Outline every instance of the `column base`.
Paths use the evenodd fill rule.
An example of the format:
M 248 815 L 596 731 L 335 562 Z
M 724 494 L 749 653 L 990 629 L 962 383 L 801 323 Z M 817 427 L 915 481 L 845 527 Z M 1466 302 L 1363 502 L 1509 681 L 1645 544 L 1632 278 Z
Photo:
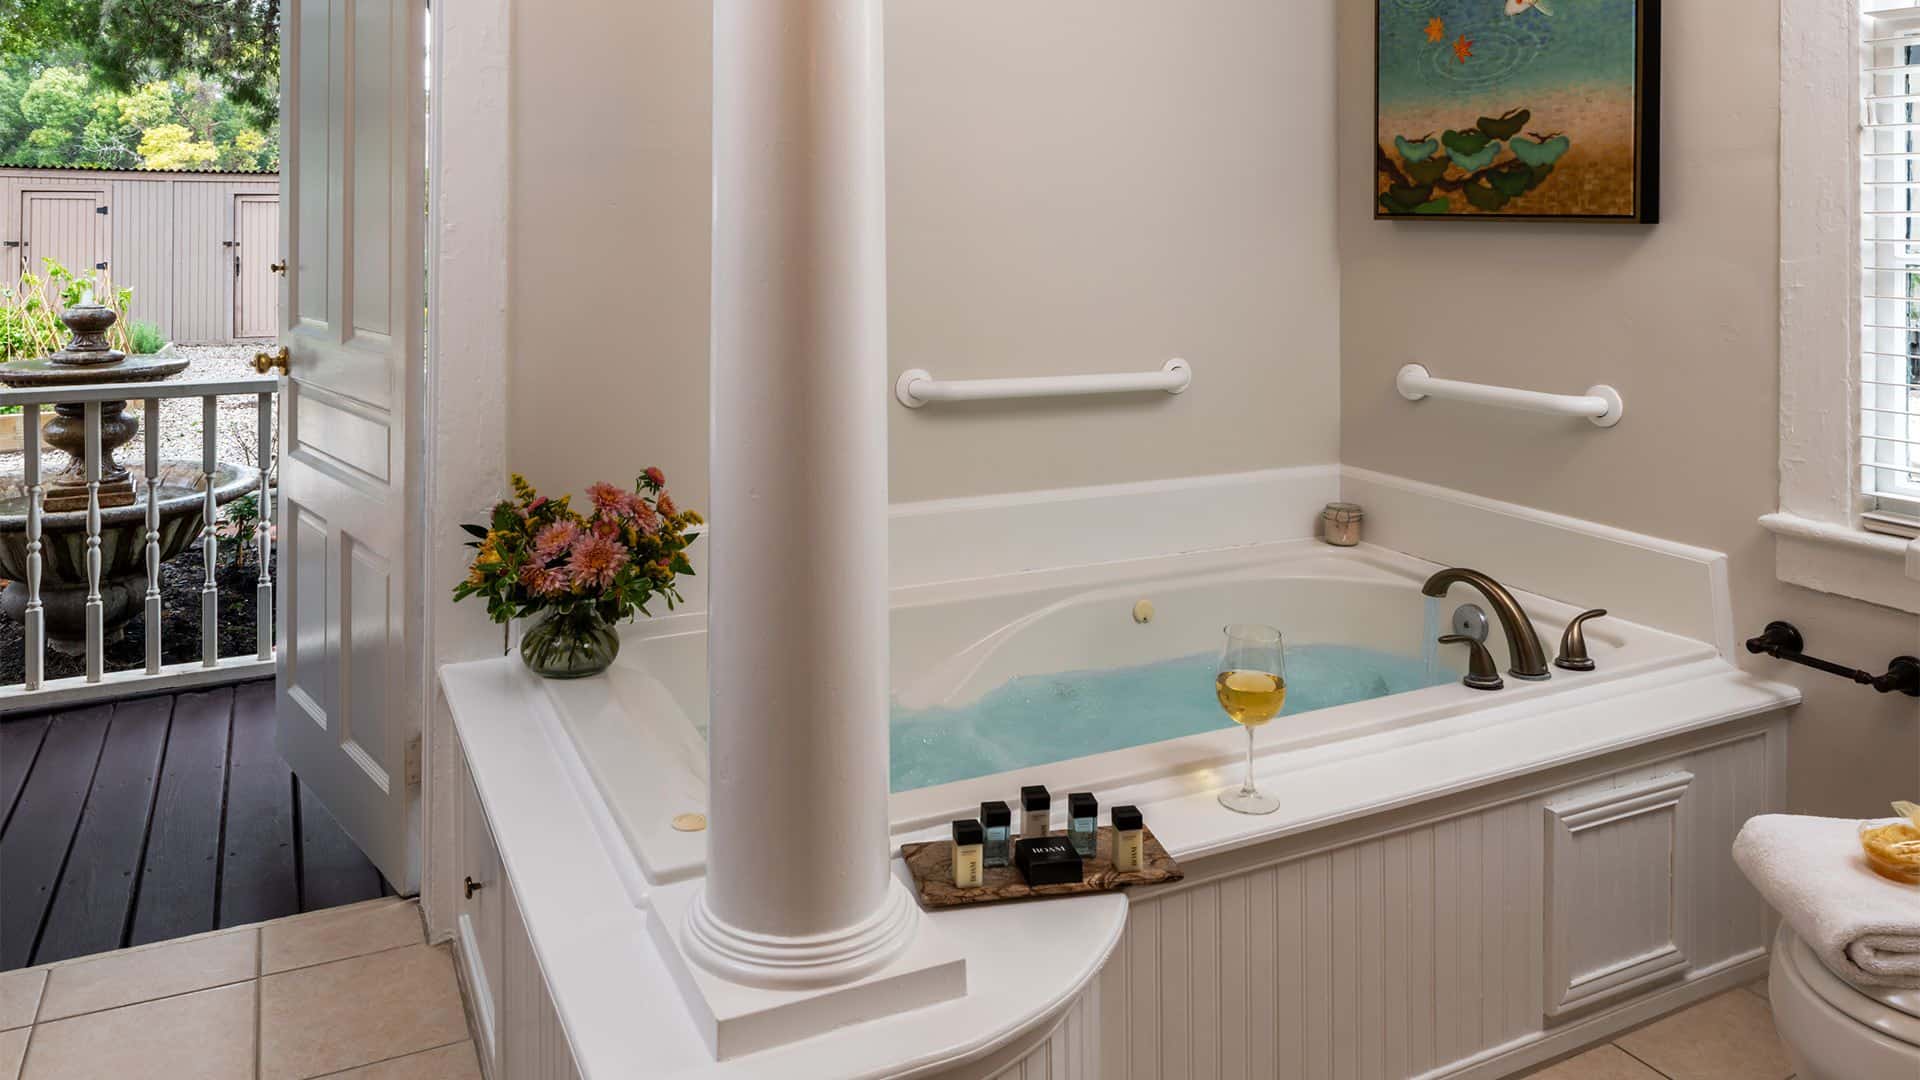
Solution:
M 893 878 L 882 910 L 864 924 L 835 933 L 804 938 L 781 938 L 744 932 L 716 920 L 704 904 L 704 881 L 677 883 L 651 891 L 649 929 L 671 969 L 710 1052 L 720 1061 L 806 1038 L 847 1024 L 892 1015 L 966 995 L 965 954 L 951 941 L 917 933 L 921 910 L 900 880 Z

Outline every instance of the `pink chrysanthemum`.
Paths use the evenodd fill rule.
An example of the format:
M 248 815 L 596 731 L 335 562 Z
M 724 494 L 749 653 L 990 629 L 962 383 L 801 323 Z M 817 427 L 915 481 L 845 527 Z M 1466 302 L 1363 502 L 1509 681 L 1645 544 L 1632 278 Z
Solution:
M 533 553 L 536 560 L 543 564 L 563 555 L 573 544 L 580 532 L 578 525 L 571 520 L 562 520 L 551 524 L 541 529 L 535 537 Z
M 644 534 L 651 535 L 657 532 L 660 524 L 659 517 L 642 496 L 635 494 L 629 496 L 626 510 L 627 514 Z
M 654 487 L 658 488 L 664 486 L 665 482 L 663 471 L 656 467 L 649 467 L 644 470 L 643 475 Z
M 656 497 L 655 504 L 661 514 L 671 516 L 677 512 L 677 507 L 670 495 L 663 490 Z
M 626 560 L 628 552 L 624 545 L 609 537 L 596 533 L 579 538 L 573 548 L 568 564 L 575 587 L 605 587 L 611 585 Z
M 627 492 L 606 482 L 596 482 L 586 490 L 598 513 L 617 515 L 623 511 L 628 497 Z
M 564 568 L 548 568 L 535 563 L 530 563 L 522 568 L 520 576 L 521 583 L 537 596 L 546 597 L 554 596 L 566 591 L 570 585 L 569 575 Z

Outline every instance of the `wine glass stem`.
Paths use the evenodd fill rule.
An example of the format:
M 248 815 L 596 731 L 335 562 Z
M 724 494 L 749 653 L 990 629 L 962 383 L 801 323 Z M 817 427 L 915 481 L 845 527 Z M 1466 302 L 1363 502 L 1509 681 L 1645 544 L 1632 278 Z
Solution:
M 1248 725 L 1245 729 L 1247 736 L 1247 747 L 1245 777 L 1241 794 L 1251 795 L 1256 793 L 1253 771 L 1254 767 L 1254 727 Z

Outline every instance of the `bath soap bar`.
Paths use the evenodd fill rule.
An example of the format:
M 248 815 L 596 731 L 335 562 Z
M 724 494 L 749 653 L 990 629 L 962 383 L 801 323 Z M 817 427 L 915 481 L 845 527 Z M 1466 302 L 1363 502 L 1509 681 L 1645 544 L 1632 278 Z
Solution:
M 1083 879 L 1082 859 L 1065 837 L 1046 837 L 1020 839 L 1015 846 L 1015 864 L 1028 886 L 1079 884 Z

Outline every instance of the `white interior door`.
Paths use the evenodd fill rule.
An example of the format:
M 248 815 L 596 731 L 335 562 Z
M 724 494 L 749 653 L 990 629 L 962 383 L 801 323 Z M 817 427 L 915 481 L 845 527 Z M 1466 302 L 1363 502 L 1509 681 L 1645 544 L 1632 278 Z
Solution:
M 413 671 L 420 662 L 421 612 L 415 553 L 420 494 L 414 453 L 422 395 L 425 134 L 423 0 L 291 0 L 282 7 L 282 243 L 288 266 L 281 305 L 281 340 L 291 355 L 283 394 L 278 509 L 280 599 L 277 663 L 277 745 L 284 758 L 399 891 L 418 890 L 417 771 L 407 767 L 423 721 Z

